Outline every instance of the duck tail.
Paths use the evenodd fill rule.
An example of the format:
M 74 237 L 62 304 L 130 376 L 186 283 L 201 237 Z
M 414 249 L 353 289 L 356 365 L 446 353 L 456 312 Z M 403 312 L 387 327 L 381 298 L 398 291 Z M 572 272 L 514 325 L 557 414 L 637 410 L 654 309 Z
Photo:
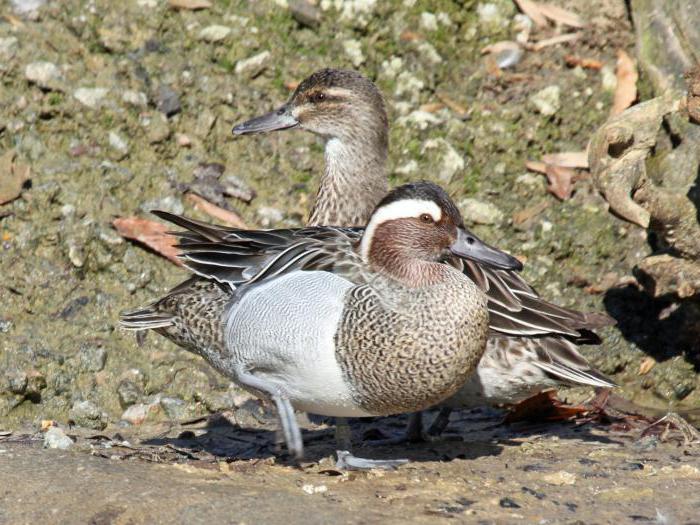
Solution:
M 121 327 L 130 330 L 143 330 L 163 328 L 173 326 L 175 322 L 175 315 L 166 312 L 160 311 L 156 308 L 156 303 L 139 309 L 120 312 L 119 321 Z
M 539 340 L 539 344 L 534 348 L 538 358 L 533 363 L 556 380 L 574 385 L 586 385 L 596 387 L 613 388 L 617 386 L 613 381 L 591 366 L 589 362 L 578 352 L 576 344 L 564 338 L 545 337 Z

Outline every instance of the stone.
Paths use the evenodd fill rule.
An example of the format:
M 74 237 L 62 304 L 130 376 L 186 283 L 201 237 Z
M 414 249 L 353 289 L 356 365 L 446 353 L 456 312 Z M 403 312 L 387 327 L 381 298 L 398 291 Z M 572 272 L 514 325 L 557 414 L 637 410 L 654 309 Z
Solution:
M 438 20 L 435 14 L 428 12 L 421 12 L 419 24 L 421 29 L 432 32 L 438 30 Z
M 162 143 L 170 137 L 171 131 L 166 116 L 162 114 L 155 114 L 152 118 L 145 119 L 143 122 L 148 125 L 147 139 L 150 144 L 155 144 Z
M 465 163 L 462 157 L 447 140 L 441 138 L 427 140 L 424 144 L 422 150 L 424 154 L 430 150 L 437 149 L 441 151 L 441 158 L 437 176 L 442 184 L 449 184 L 457 173 L 464 169 Z
M 611 65 L 607 64 L 601 68 L 600 72 L 602 89 L 607 92 L 613 93 L 616 89 L 617 85 L 617 79 L 616 74 L 614 69 Z
M 80 367 L 83 370 L 91 372 L 100 372 L 105 366 L 108 354 L 106 349 L 104 347 L 91 344 L 86 344 L 80 349 L 79 354 Z
M 141 108 L 145 108 L 148 103 L 148 99 L 146 94 L 142 92 L 138 91 L 130 90 L 126 90 L 122 95 L 122 101 L 134 107 Z
M 576 475 L 572 473 L 565 471 L 560 471 L 552 473 L 543 475 L 542 480 L 547 483 L 553 485 L 561 486 L 566 485 L 574 485 L 576 482 Z
M 10 369 L 5 371 L 5 379 L 3 389 L 15 395 L 21 395 L 25 393 L 28 385 L 28 378 L 25 371 L 18 369 Z
M 561 92 L 560 86 L 552 85 L 544 88 L 531 96 L 529 100 L 535 107 L 538 112 L 545 116 L 552 116 L 558 112 L 561 106 L 560 98 Z
M 104 99 L 109 92 L 109 89 L 103 88 L 80 88 L 75 91 L 73 95 L 77 100 L 90 109 L 96 109 L 102 105 Z
M 121 420 L 127 422 L 132 425 L 140 425 L 150 416 L 155 415 L 160 409 L 160 401 L 148 404 L 142 403 L 135 404 L 128 407 L 121 416 Z
M 465 219 L 477 224 L 489 225 L 498 224 L 503 220 L 504 216 L 503 212 L 492 203 L 485 202 L 472 198 L 464 198 L 459 203 L 459 207 Z
M 76 401 L 69 411 L 69 417 L 76 425 L 87 428 L 98 430 L 102 430 L 107 426 L 107 422 L 104 420 L 104 416 L 99 408 L 92 401 L 86 400 L 81 401 Z
M 162 85 L 158 88 L 156 104 L 159 111 L 160 111 L 168 117 L 175 115 L 181 111 L 181 103 L 178 95 L 172 88 L 167 85 Z
M 160 400 L 160 404 L 167 417 L 172 420 L 183 420 L 188 414 L 188 404 L 182 399 L 171 397 L 165 397 Z
M 25 66 L 25 77 L 31 82 L 43 89 L 53 90 L 57 90 L 61 88 L 63 83 L 63 78 L 60 69 L 54 63 L 48 62 L 33 62 Z
M 138 208 L 145 213 L 150 213 L 150 211 L 155 209 L 162 210 L 178 215 L 182 215 L 184 212 L 184 206 L 181 199 L 171 195 L 163 197 L 149 200 L 142 203 Z
M 135 383 L 127 379 L 122 379 L 117 388 L 117 392 L 120 404 L 122 408 L 125 408 L 136 403 L 142 397 L 142 389 Z
M 254 78 L 265 70 L 271 58 L 271 53 L 268 51 L 264 51 L 248 58 L 238 61 L 235 66 L 234 71 L 236 75 L 249 78 Z
M 266 206 L 262 206 L 258 208 L 257 213 L 261 226 L 267 228 L 279 223 L 285 218 L 283 212 L 276 208 Z
M 118 152 L 122 154 L 126 154 L 129 149 L 128 144 L 125 139 L 120 136 L 116 131 L 110 131 L 108 135 L 108 140 L 111 147 Z
M 291 0 L 288 5 L 288 8 L 293 18 L 301 25 L 314 29 L 319 27 L 322 19 L 321 11 L 312 3 L 308 0 Z
M 73 440 L 68 436 L 65 433 L 61 428 L 54 426 L 49 427 L 44 436 L 43 447 L 51 449 L 67 450 L 74 444 Z
M 219 25 L 210 25 L 201 30 L 198 35 L 199 39 L 210 43 L 219 42 L 226 39 L 232 31 L 230 27 Z
M 343 48 L 345 53 L 349 58 L 354 67 L 358 67 L 362 65 L 366 60 L 364 55 L 362 51 L 362 46 L 360 41 L 355 39 L 350 39 L 343 42 Z
M 494 3 L 482 3 L 477 6 L 477 12 L 480 28 L 487 33 L 494 33 L 508 26 L 509 21 L 499 8 L 499 6 Z

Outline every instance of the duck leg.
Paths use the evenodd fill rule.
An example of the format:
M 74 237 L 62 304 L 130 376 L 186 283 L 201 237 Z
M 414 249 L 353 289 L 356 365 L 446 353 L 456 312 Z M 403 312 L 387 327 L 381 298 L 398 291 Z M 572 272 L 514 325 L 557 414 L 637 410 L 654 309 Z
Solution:
M 352 444 L 350 427 L 347 418 L 337 417 L 335 421 L 336 428 L 335 433 L 337 446 L 341 448 L 336 451 L 337 458 L 336 467 L 341 470 L 369 470 L 374 469 L 391 470 L 395 469 L 399 466 L 410 462 L 406 459 L 388 460 L 373 460 L 354 456 L 349 450 Z
M 449 423 L 450 416 L 453 409 L 449 407 L 445 407 L 440 409 L 440 411 L 429 428 L 428 431 L 428 436 L 431 438 L 436 438 L 440 436 L 444 431 Z
M 243 386 L 259 392 L 272 399 L 276 406 L 281 428 L 288 451 L 295 459 L 299 460 L 303 458 L 303 442 L 301 434 L 292 405 L 288 398 L 282 394 L 276 386 L 244 370 L 239 370 L 237 376 L 237 380 Z

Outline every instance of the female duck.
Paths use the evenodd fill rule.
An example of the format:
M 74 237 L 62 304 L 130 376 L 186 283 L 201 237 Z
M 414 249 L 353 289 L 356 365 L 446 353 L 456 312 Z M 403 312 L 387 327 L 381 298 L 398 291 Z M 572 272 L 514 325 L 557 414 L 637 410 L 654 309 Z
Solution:
M 122 325 L 128 328 L 153 328 L 174 339 L 197 341 L 196 350 L 219 371 L 247 390 L 275 402 L 289 451 L 300 458 L 303 448 L 293 408 L 323 415 L 346 417 L 385 415 L 421 410 L 454 394 L 474 370 L 485 349 L 488 331 L 488 314 L 485 295 L 468 277 L 442 261 L 457 256 L 509 269 L 521 266 L 515 259 L 484 244 L 464 229 L 460 213 L 443 190 L 432 183 L 415 183 L 396 188 L 378 204 L 364 230 L 319 227 L 294 230 L 249 231 L 222 229 L 159 211 L 158 215 L 188 229 L 180 234 L 183 262 L 202 279 L 230 290 L 230 301 L 209 305 L 206 322 L 181 323 L 193 301 L 178 290 L 144 310 L 122 315 Z M 168 318 L 181 324 L 164 324 Z

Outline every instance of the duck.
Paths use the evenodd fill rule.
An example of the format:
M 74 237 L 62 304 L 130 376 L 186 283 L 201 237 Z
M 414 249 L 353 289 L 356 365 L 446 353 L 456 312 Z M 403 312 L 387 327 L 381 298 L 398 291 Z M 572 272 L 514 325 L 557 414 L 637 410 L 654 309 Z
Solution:
M 605 388 L 615 388 L 615 383 L 593 367 L 578 351 L 578 345 L 602 343 L 594 330 L 615 324 L 611 317 L 599 312 L 582 312 L 556 305 L 542 298 L 516 270 L 501 269 L 464 259 L 461 270 L 488 296 L 490 334 L 486 351 L 476 370 L 457 394 L 445 402 L 429 431 L 428 436 L 439 436 L 448 424 L 451 411 L 456 408 L 472 408 L 485 405 L 514 405 L 542 391 L 563 386 L 581 385 Z M 307 225 L 330 224 L 349 227 L 366 223 L 369 211 L 387 190 L 388 182 L 386 167 L 389 144 L 389 125 L 384 98 L 375 84 L 358 71 L 327 68 L 315 72 L 301 82 L 286 103 L 277 109 L 234 126 L 233 134 L 239 136 L 298 129 L 312 133 L 325 141 L 325 166 Z M 405 436 L 412 441 L 424 439 L 417 415 L 409 426 L 411 432 Z
M 381 416 L 422 410 L 454 395 L 476 368 L 487 346 L 489 317 L 486 294 L 467 276 L 447 261 L 467 259 L 495 268 L 518 269 L 522 264 L 512 256 L 486 244 L 465 228 L 460 212 L 444 190 L 433 183 L 423 181 L 403 185 L 389 192 L 374 208 L 364 229 L 325 226 L 272 230 L 241 230 L 215 226 L 162 211 L 153 212 L 159 217 L 184 229 L 174 233 L 179 239 L 180 259 L 195 277 L 147 307 L 122 314 L 119 321 L 125 329 L 152 329 L 201 355 L 210 365 L 241 387 L 275 404 L 287 449 L 295 459 L 303 458 L 303 443 L 294 409 L 334 417 Z M 208 302 L 212 284 L 226 293 L 227 300 Z M 373 468 L 381 468 L 393 460 L 364 460 Z

